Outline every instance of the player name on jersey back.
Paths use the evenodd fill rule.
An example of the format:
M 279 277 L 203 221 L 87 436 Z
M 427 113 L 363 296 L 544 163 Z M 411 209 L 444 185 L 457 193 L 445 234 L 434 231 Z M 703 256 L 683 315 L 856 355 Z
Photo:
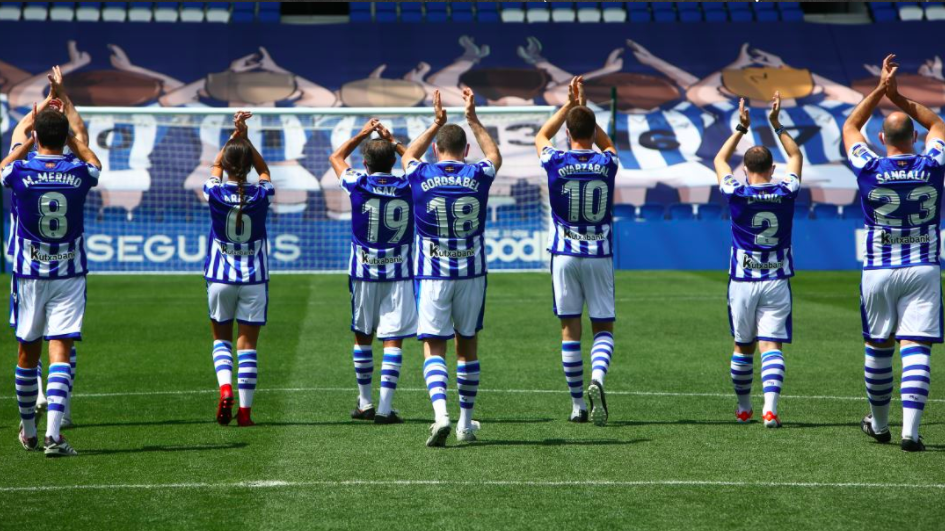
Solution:
M 411 257 L 414 233 L 414 221 L 410 203 L 412 199 L 410 185 L 406 177 L 398 177 L 388 173 L 366 174 L 350 168 L 342 175 L 341 184 L 348 193 L 352 204 L 352 227 L 351 254 L 349 262 L 349 274 L 352 279 L 374 281 L 391 281 L 413 279 Z
M 730 174 L 723 179 L 720 189 L 728 198 L 731 216 L 732 236 L 729 270 L 730 279 L 740 281 L 753 281 L 783 279 L 794 276 L 792 246 L 794 205 L 800 186 L 799 178 L 791 173 L 787 178 L 766 184 L 750 185 L 740 182 Z
M 414 273 L 417 278 L 440 279 L 454 279 L 471 278 L 483 275 L 487 273 L 484 234 L 489 191 L 496 174 L 493 164 L 488 159 L 472 164 L 456 161 L 442 161 L 435 164 L 415 161 L 406 169 L 412 192 L 416 235 L 414 265 Z
M 11 213 L 15 213 L 11 253 L 14 274 L 21 278 L 59 279 L 85 275 L 87 271 L 87 258 L 84 246 L 84 206 L 89 190 L 98 184 L 100 169 L 85 163 L 73 155 L 31 155 L 25 160 L 17 160 L 5 167 L 2 173 L 3 185 L 13 189 L 13 202 Z
M 207 281 L 231 284 L 257 284 L 269 281 L 269 266 L 266 221 L 269 205 L 275 190 L 270 182 L 264 180 L 258 184 L 244 184 L 241 200 L 238 184 L 231 181 L 223 182 L 213 177 L 205 183 L 204 192 L 210 207 L 211 229 L 204 271 Z
M 862 142 L 852 146 L 848 155 L 857 177 L 867 232 L 864 269 L 886 269 L 925 265 L 939 265 L 940 255 L 939 229 L 941 196 L 945 177 L 945 141 L 934 139 L 927 143 L 925 154 L 909 154 L 881 158 Z
M 549 194 L 554 230 L 551 235 L 548 249 L 551 253 L 583 257 L 612 257 L 612 214 L 615 179 L 618 167 L 616 157 L 610 152 L 597 152 L 590 150 L 561 151 L 547 146 L 542 152 L 541 163 L 548 176 Z

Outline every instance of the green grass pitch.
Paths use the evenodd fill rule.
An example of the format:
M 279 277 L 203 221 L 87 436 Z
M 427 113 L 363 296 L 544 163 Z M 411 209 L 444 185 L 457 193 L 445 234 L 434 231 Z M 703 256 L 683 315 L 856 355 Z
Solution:
M 489 279 L 485 329 L 481 335 L 482 383 L 475 413 L 484 425 L 479 442 L 432 450 L 423 446 L 432 414 L 422 379 L 420 344 L 408 341 L 396 405 L 408 421 L 399 427 L 358 424 L 347 417 L 355 399 L 347 279 L 342 275 L 278 276 L 271 281 L 269 319 L 260 342 L 259 389 L 254 407 L 255 429 L 223 428 L 213 423 L 216 395 L 204 285 L 198 276 L 90 276 L 84 341 L 80 345 L 73 418 L 79 427 L 66 433 L 81 456 L 53 461 L 22 450 L 16 440 L 17 415 L 13 393 L 14 338 L 6 331 L 0 415 L 0 529 L 58 527 L 70 529 L 312 529 L 316 528 L 533 529 L 805 529 L 941 528 L 945 516 L 945 422 L 941 394 L 933 391 L 922 428 L 929 452 L 905 455 L 896 444 L 877 445 L 859 432 L 859 419 L 865 414 L 857 273 L 803 272 L 793 280 L 795 343 L 786 347 L 787 372 L 782 406 L 783 430 L 767 430 L 759 423 L 736 425 L 727 365 L 732 349 L 726 318 L 724 273 L 619 272 L 617 279 L 616 353 L 608 381 L 611 421 L 606 428 L 564 422 L 571 408 L 560 364 L 560 328 L 551 311 L 550 277 L 546 274 L 493 274 Z M 458 405 L 451 375 L 450 410 L 456 417 Z M 375 394 L 382 350 L 376 346 Z M 893 404 L 894 436 L 902 417 Z M 756 412 L 760 414 L 759 379 L 756 374 Z

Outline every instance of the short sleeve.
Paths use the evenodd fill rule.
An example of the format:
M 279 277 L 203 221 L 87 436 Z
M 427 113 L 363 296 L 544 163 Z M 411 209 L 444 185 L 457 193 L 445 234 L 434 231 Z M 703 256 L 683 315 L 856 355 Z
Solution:
M 733 175 L 729 174 L 724 177 L 720 186 L 720 191 L 725 195 L 732 195 L 740 188 L 744 185 L 736 179 Z
M 945 141 L 939 138 L 933 138 L 927 145 L 925 154 L 935 162 L 938 166 L 945 166 Z
M 260 182 L 257 184 L 260 195 L 269 205 L 275 193 L 275 189 L 271 181 L 265 180 Z
M 5 167 L 0 172 L 0 179 L 2 179 L 2 187 L 12 187 L 12 181 L 11 177 L 13 173 L 14 169 L 18 162 L 19 161 L 13 161 Z
M 476 169 L 478 174 L 482 175 L 491 179 L 494 179 L 496 175 L 496 170 L 494 165 L 490 159 L 485 159 L 475 164 Z
M 349 196 L 361 180 L 364 174 L 350 167 L 341 175 L 341 185 L 348 192 Z
M 210 196 L 211 190 L 221 184 L 221 180 L 214 177 L 207 180 L 204 185 L 203 190 L 205 200 L 209 200 Z
M 99 178 L 101 173 L 101 169 L 93 165 L 93 164 L 81 162 L 80 164 L 83 164 L 86 170 L 88 176 L 92 181 L 92 187 L 97 186 Z
M 879 157 L 864 143 L 860 142 L 853 145 L 849 151 L 848 158 L 854 169 L 858 171 L 864 168 L 873 161 L 877 160 Z
M 409 177 L 420 174 L 418 173 L 429 164 L 418 160 L 413 160 L 408 163 L 406 170 L 406 175 Z
M 542 167 L 544 167 L 556 159 L 559 159 L 563 154 L 563 152 L 554 148 L 550 146 L 546 146 L 542 151 L 540 156 Z
M 793 194 L 797 194 L 800 188 L 800 181 L 797 175 L 792 173 L 790 174 L 781 181 L 780 184 Z

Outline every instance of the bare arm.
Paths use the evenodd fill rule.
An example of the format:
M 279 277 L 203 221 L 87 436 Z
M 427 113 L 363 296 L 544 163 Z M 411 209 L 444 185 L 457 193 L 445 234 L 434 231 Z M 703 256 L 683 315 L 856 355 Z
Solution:
M 928 135 L 927 139 L 936 139 L 945 140 L 945 123 L 940 116 L 922 104 L 907 98 L 898 92 L 898 85 L 895 76 L 898 66 L 891 69 L 886 89 L 886 96 L 898 107 L 904 112 L 919 123 L 928 130 Z
M 465 88 L 463 91 L 463 96 L 465 103 L 465 116 L 468 124 L 476 140 L 486 159 L 490 160 L 497 172 L 502 164 L 502 158 L 497 145 L 494 140 L 479 120 L 475 110 L 475 95 L 471 89 Z
M 598 124 L 596 127 L 595 139 L 595 143 L 601 151 L 608 151 L 617 156 L 617 150 L 614 143 L 603 129 Z
M 0 170 L 17 160 L 21 160 L 25 158 L 32 149 L 34 142 L 33 138 L 30 138 L 15 148 L 0 162 Z
M 398 142 L 391 132 L 378 120 L 374 128 L 377 132 L 380 138 L 386 140 L 394 145 L 394 148 L 397 154 L 402 157 L 406 150 L 403 144 Z
M 849 151 L 853 145 L 866 140 L 861 131 L 886 93 L 888 82 L 899 66 L 893 60 L 895 56 L 891 54 L 884 59 L 883 68 L 878 86 L 868 95 L 852 110 L 843 127 L 843 139 L 846 150 Z
M 364 125 L 357 135 L 343 143 L 339 148 L 330 155 L 329 161 L 337 177 L 341 177 L 350 167 L 346 160 L 357 148 L 364 140 L 368 139 L 379 123 L 376 118 L 371 118 Z
M 772 99 L 773 105 L 769 117 L 770 123 L 777 133 L 780 130 L 778 137 L 788 157 L 787 166 L 789 173 L 796 175 L 800 183 L 803 163 L 803 155 L 793 138 L 783 129 L 779 119 L 779 114 L 781 106 L 781 100 L 780 93 L 778 90 Z
M 81 160 L 98 168 L 101 169 L 102 166 L 100 161 L 88 145 L 77 141 L 75 137 L 70 136 L 67 141 L 67 145 L 72 152 L 74 154 Z
M 552 139 L 556 136 L 560 129 L 565 123 L 569 111 L 575 107 L 575 103 L 571 99 L 568 102 L 556 111 L 540 129 L 535 138 L 535 146 L 537 151 L 540 156 L 546 147 L 553 147 Z
M 416 138 L 411 143 L 405 150 L 401 157 L 403 166 L 406 170 L 410 164 L 415 161 L 419 161 L 429 148 L 439 130 L 447 121 L 446 113 L 442 106 L 441 98 L 439 90 L 435 90 L 433 94 L 433 103 L 435 115 L 434 122 L 429 128 Z
M 63 75 L 60 66 L 54 66 L 51 73 L 47 77 L 51 88 L 50 95 L 62 101 L 63 106 L 62 108 L 63 112 L 67 117 L 71 129 L 77 141 L 89 146 L 89 136 L 85 124 L 67 93 L 63 83 Z
M 743 132 L 736 130 L 723 145 L 714 160 L 714 164 L 719 184 L 721 184 L 725 176 L 733 174 L 729 161 L 736 150 L 738 144 L 744 136 Z M 739 102 L 739 111 L 740 125 L 746 128 L 750 127 L 750 119 L 748 111 L 745 107 L 745 101 L 743 97 Z

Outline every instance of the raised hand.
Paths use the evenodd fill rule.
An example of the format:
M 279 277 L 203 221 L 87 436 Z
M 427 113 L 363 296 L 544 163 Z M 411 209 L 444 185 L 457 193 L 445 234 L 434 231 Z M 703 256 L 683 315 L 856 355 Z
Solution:
M 259 54 L 253 53 L 234 60 L 230 65 L 230 70 L 234 72 L 243 72 L 251 70 L 261 66 Z
M 746 128 L 750 128 L 750 118 L 749 109 L 745 105 L 745 99 L 740 97 L 739 104 L 739 118 L 740 124 Z
M 369 137 L 376 129 L 380 121 L 376 118 L 370 118 L 363 126 L 358 135 L 364 137 Z
M 374 129 L 378 134 L 380 138 L 389 142 L 393 143 L 395 139 L 390 131 L 378 120 Z
M 584 87 L 584 80 L 583 75 L 576 77 L 577 99 L 579 105 L 583 106 L 587 106 L 587 98 Z
M 47 76 L 50 84 L 50 96 L 54 98 L 61 98 L 66 97 L 66 95 L 63 83 L 63 75 L 59 66 L 54 66 L 51 71 Z
M 475 109 L 475 97 L 474 93 L 469 87 L 463 89 L 463 97 L 465 104 L 465 116 L 466 120 L 470 122 L 478 120 Z
M 776 91 L 772 99 L 772 107 L 769 113 L 769 120 L 772 126 L 776 129 L 780 128 L 779 116 L 781 105 L 781 96 L 779 91 Z
M 233 134 L 233 138 L 240 137 L 248 138 L 248 127 L 246 121 L 253 116 L 251 112 L 241 110 L 236 112 L 234 115 L 234 126 L 235 130 Z
M 895 75 L 898 70 L 899 64 L 895 62 L 895 54 L 889 54 L 883 61 L 882 71 L 880 75 L 880 80 L 879 85 L 885 88 L 887 96 L 891 97 L 898 94 L 898 89 L 897 82 Z
M 447 115 L 445 110 L 442 105 L 441 96 L 439 90 L 435 90 L 433 96 L 433 103 L 435 115 L 434 121 L 437 125 L 441 126 L 447 124 Z

